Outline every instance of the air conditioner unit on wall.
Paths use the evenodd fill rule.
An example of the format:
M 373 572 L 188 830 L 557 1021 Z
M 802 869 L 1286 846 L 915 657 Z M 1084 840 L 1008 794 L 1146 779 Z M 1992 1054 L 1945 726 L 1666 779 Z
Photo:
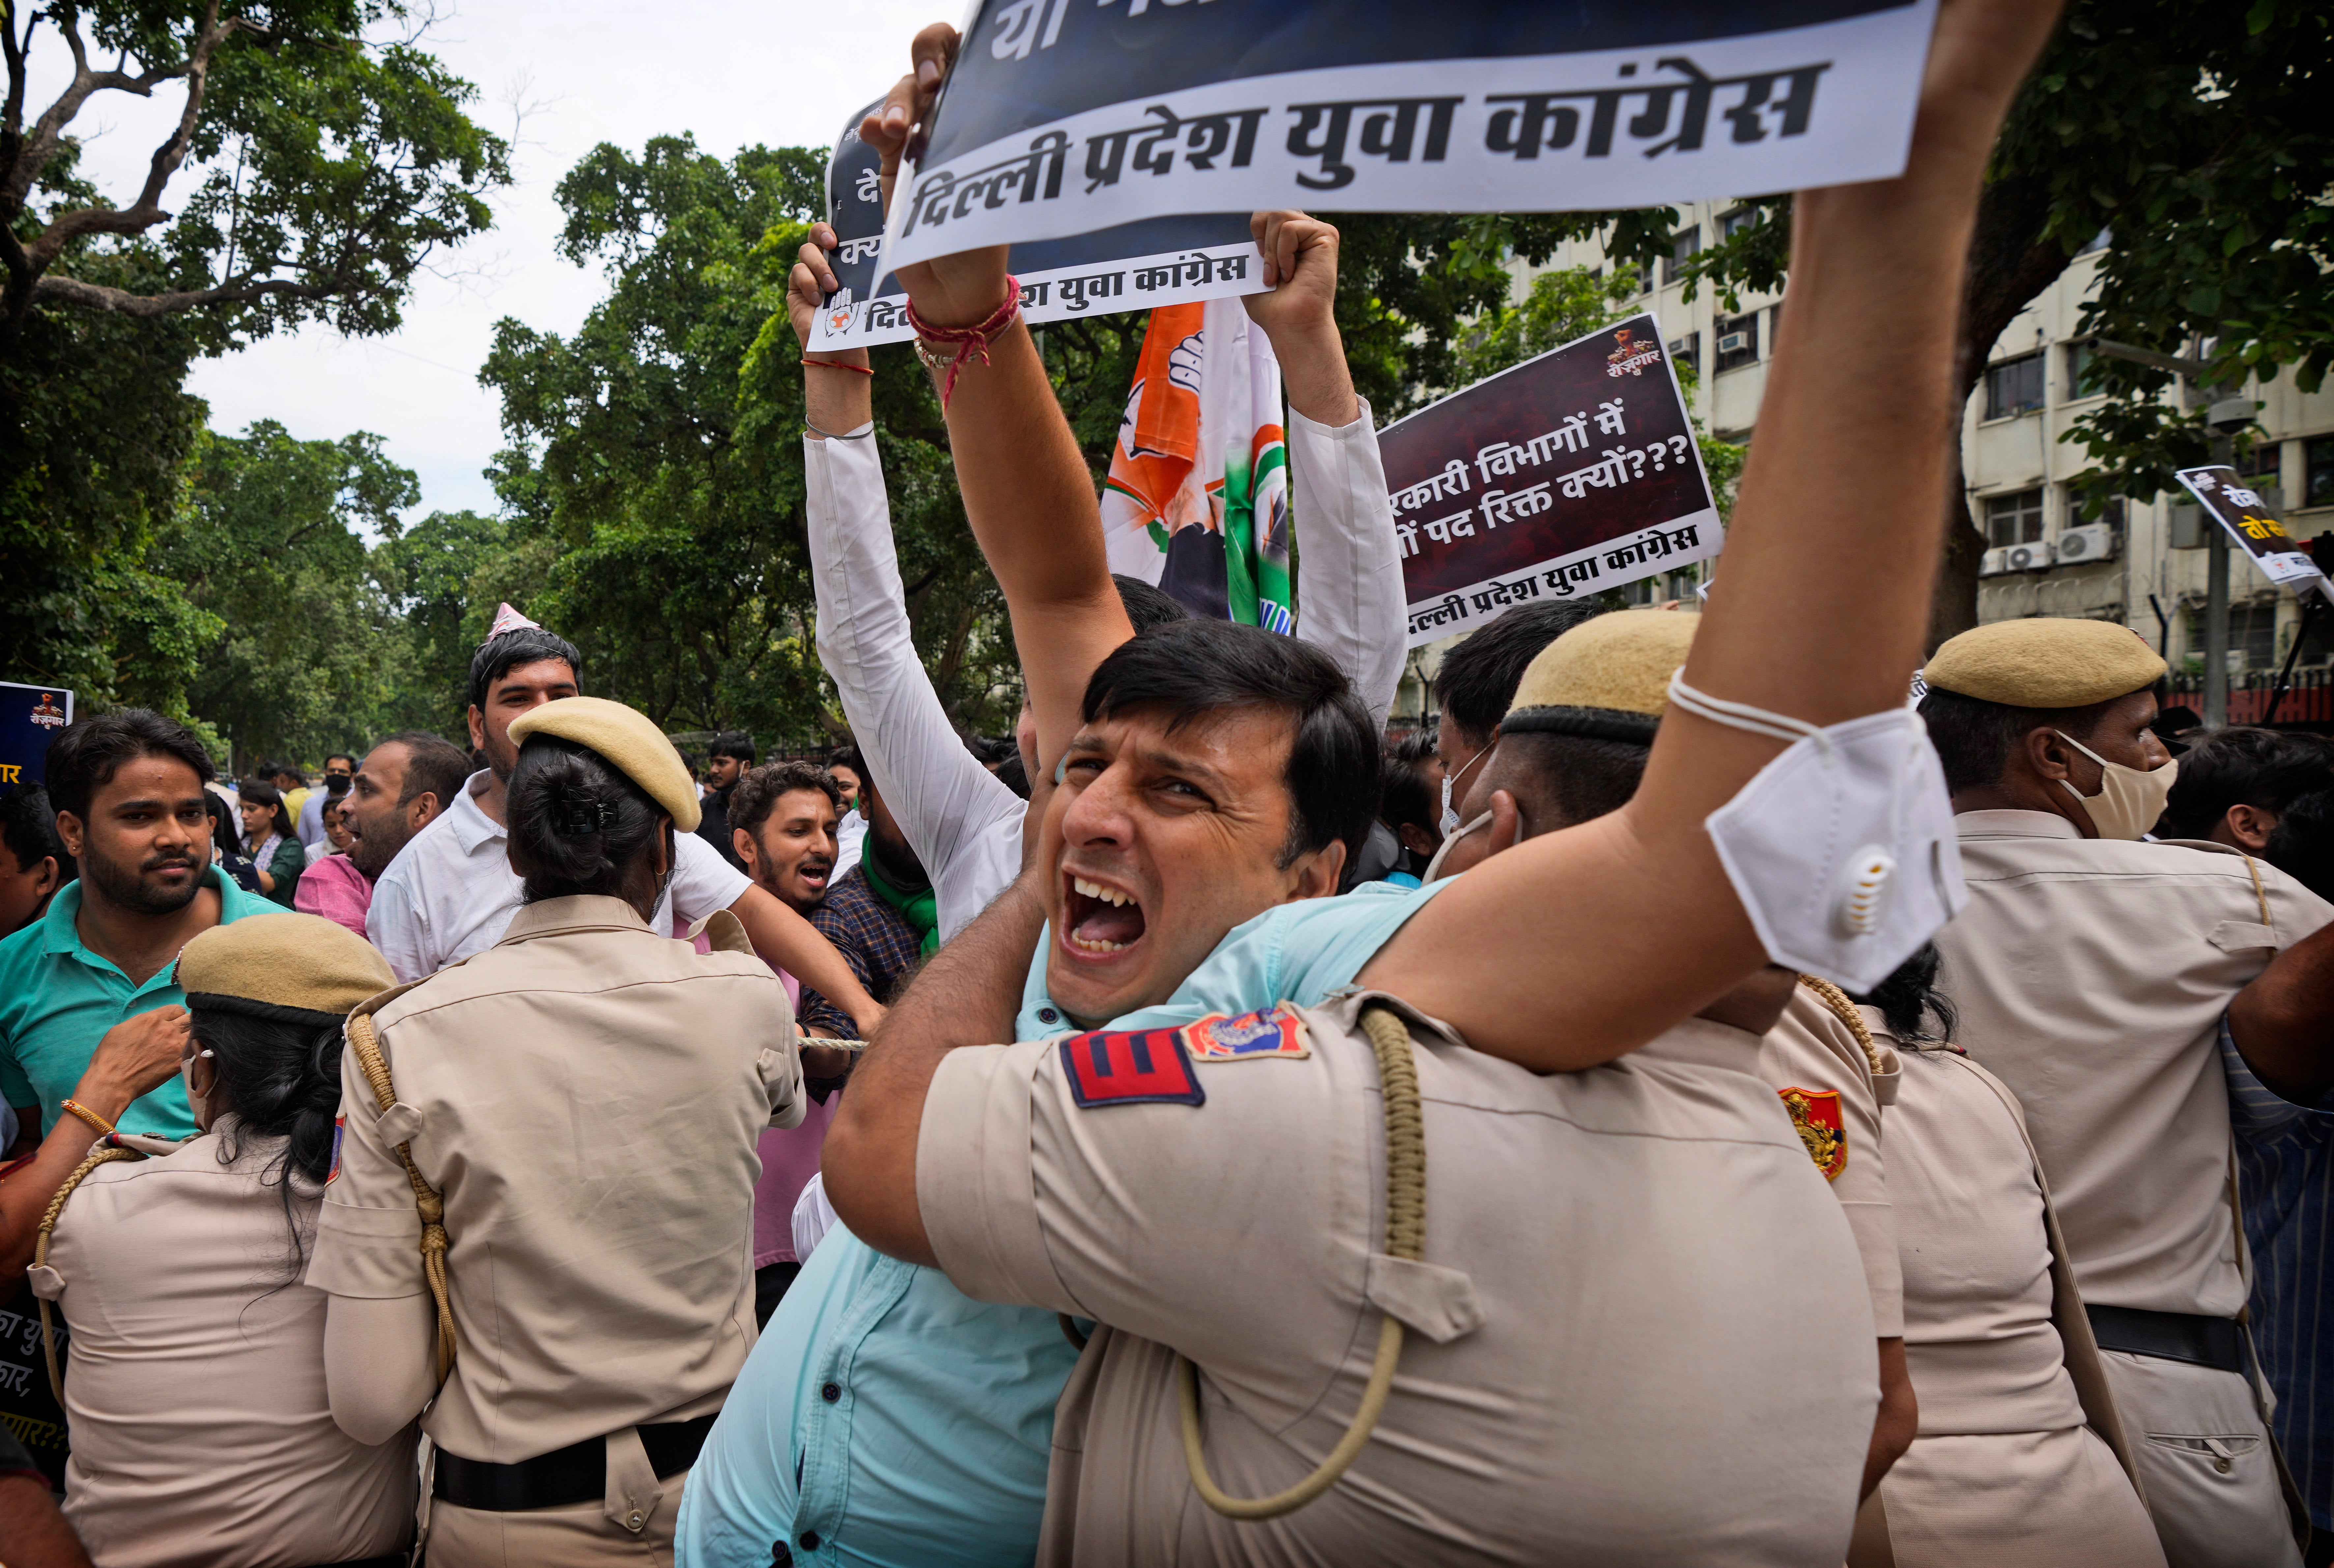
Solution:
M 1981 577 L 1998 575 L 2010 570 L 2007 563 L 2008 550 L 2004 548 L 1992 548 L 1982 553 L 1979 573 Z
M 1737 331 L 1721 335 L 1717 340 L 1717 351 L 1722 354 L 1743 351 L 1748 346 L 1748 332 Z
M 2005 570 L 2015 572 L 2027 572 L 2045 570 L 2053 564 L 2051 546 L 2045 541 L 2011 545 L 2004 548 Z
M 2109 560 L 2116 554 L 2117 542 L 2112 525 L 2101 523 L 2062 529 L 2053 543 L 2056 563 L 2062 564 Z

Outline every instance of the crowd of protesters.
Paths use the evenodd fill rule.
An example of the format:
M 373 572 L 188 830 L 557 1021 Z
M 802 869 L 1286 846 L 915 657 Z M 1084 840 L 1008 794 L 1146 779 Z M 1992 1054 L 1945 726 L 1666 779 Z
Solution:
M 2334 1339 L 2320 1323 L 2334 1220 L 2334 740 L 2291 730 L 2195 728 L 2161 708 L 2165 662 L 2124 627 L 2037 618 L 1922 644 L 1945 473 L 1949 360 L 1986 149 L 2051 15 L 2011 0 L 1947 5 L 1906 175 L 1799 198 L 1793 294 L 1719 583 L 1703 607 L 1519 607 L 1447 652 L 1426 730 L 1388 730 L 1405 639 L 1402 575 L 1369 405 L 1355 393 L 1336 316 L 1338 231 L 1298 212 L 1255 216 L 1269 290 L 1245 302 L 1284 371 L 1300 611 L 1289 635 L 1211 619 L 1108 566 L 1092 481 L 994 250 L 902 269 L 970 527 L 1007 600 L 1027 699 L 1011 736 L 961 736 L 912 650 L 863 352 L 811 347 L 834 236 L 818 225 L 793 272 L 818 649 L 852 738 L 825 757 L 764 759 L 751 735 L 719 733 L 692 761 L 640 712 L 593 695 L 579 648 L 504 604 L 472 659 L 464 736 L 414 733 L 228 782 L 187 727 L 140 709 L 85 717 L 55 736 L 38 786 L 0 794 L 0 1352 L 35 1358 L 0 1389 L 0 1563 L 294 1568 L 317 1564 L 1744 1563 L 2246 1568 L 2334 1561 Z M 940 25 L 861 131 L 892 174 L 956 48 Z

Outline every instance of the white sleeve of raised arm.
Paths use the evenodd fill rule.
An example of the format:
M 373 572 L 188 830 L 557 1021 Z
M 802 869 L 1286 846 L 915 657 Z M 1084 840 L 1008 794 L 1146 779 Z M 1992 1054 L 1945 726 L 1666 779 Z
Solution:
M 1346 673 L 1379 728 L 1385 725 L 1407 654 L 1406 602 L 1392 512 L 1369 405 L 1358 398 L 1359 415 L 1344 428 L 1327 428 L 1289 409 L 1288 428 L 1299 575 L 1296 634 L 1329 654 Z
M 944 902 L 982 905 L 1005 884 L 976 890 L 951 886 L 969 876 L 987 881 L 989 856 L 977 851 L 1002 822 L 1018 825 L 1026 803 L 971 755 L 951 725 L 913 647 L 896 557 L 880 458 L 871 424 L 841 438 L 805 438 L 805 515 L 817 612 L 816 649 L 887 805 Z

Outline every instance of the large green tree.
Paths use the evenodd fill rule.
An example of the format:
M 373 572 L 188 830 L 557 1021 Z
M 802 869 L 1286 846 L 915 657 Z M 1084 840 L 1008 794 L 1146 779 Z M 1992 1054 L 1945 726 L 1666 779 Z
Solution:
M 261 420 L 240 438 L 206 436 L 198 447 L 181 511 L 149 550 L 149 570 L 182 588 L 186 603 L 212 618 L 216 631 L 199 651 L 187 707 L 231 744 L 238 767 L 262 755 L 316 761 L 329 749 L 358 746 L 374 732 L 401 672 L 394 607 L 376 580 L 365 535 L 395 539 L 400 512 L 420 499 L 416 476 L 385 458 L 379 438 L 362 433 L 335 441 L 294 439 L 277 423 Z
M 606 267 L 611 293 L 571 338 L 504 321 L 481 379 L 501 394 L 509 447 L 497 475 L 514 539 L 546 544 L 555 553 L 531 614 L 576 640 L 587 658 L 589 687 L 632 702 L 671 730 L 744 726 L 767 742 L 813 741 L 833 733 L 832 700 L 811 645 L 814 609 L 803 524 L 801 369 L 782 305 L 785 274 L 824 201 L 825 155 L 816 149 L 749 148 L 728 160 L 700 151 L 688 137 L 661 137 L 637 154 L 599 147 L 560 183 L 565 257 Z M 894 526 L 917 645 L 954 716 L 969 728 L 1002 727 L 1005 644 L 996 634 L 996 590 L 961 520 L 937 407 L 909 350 L 902 344 L 877 352 L 877 390 Z
M 2318 388 L 2334 357 L 2334 6 L 2326 0 L 2262 0 L 2221 8 L 2182 0 L 2071 0 L 2062 27 L 2014 102 L 1994 150 L 1972 239 L 1954 373 L 1960 399 L 1974 390 L 1999 335 L 2104 229 L 2111 236 L 2080 330 L 2166 353 L 2199 348 L 2210 368 L 2206 382 L 2229 386 L 2289 370 L 2305 390 Z M 2136 363 L 2096 358 L 2086 379 L 2109 400 L 2081 417 L 2073 434 L 2095 463 L 2085 486 L 2091 505 L 2117 492 L 2145 499 L 2170 486 L 2173 468 L 2207 460 L 2201 407 L 2162 396 L 2173 378 Z M 1789 243 L 1789 198 L 1760 198 L 1765 218 L 1693 258 L 1687 275 L 1725 290 L 1781 288 Z M 1985 544 L 1958 486 L 1944 499 L 1950 524 L 1931 634 L 1938 639 L 1974 623 L 1976 572 Z M 1573 216 L 1574 232 L 1601 234 L 1614 255 L 1649 269 L 1667 255 L 1681 216 L 1667 207 Z
M 397 0 L 60 0 L 7 8 L 0 30 L 7 87 L 0 110 L 0 620 L 11 627 L 10 670 L 75 687 L 91 706 L 135 701 L 180 713 L 210 628 L 149 560 L 171 522 L 205 410 L 182 388 L 193 360 L 311 321 L 358 334 L 392 331 L 417 267 L 488 225 L 485 194 L 508 178 L 507 149 L 468 117 L 474 92 L 416 43 L 416 18 Z M 87 122 L 129 97 L 170 102 L 178 111 L 133 190 L 105 192 L 85 177 L 80 153 Z M 64 84 L 46 103 L 27 101 L 34 75 Z

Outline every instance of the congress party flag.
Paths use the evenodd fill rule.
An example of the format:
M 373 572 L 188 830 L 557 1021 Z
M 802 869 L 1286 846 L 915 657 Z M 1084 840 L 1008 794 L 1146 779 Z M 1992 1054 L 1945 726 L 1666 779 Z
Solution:
M 1171 215 L 1299 208 L 1368 211 L 1503 212 L 1634 207 L 1895 177 L 1904 170 L 1937 0 L 1731 0 L 1726 4 L 1444 0 L 1429 6 L 1394 0 L 980 0 L 890 211 L 882 271 L 982 245 L 1066 238 Z
M 1718 554 L 1723 530 L 1655 316 L 1644 312 L 1511 368 L 1389 426 L 1378 436 L 1403 568 L 1412 647 L 1475 629 L 1519 602 L 1588 596 Z
M 1291 526 L 1279 368 L 1269 343 L 1236 299 L 1153 310 L 1101 499 L 1111 570 L 1159 585 L 1194 613 L 1290 633 L 1295 620 L 1289 573 Z

